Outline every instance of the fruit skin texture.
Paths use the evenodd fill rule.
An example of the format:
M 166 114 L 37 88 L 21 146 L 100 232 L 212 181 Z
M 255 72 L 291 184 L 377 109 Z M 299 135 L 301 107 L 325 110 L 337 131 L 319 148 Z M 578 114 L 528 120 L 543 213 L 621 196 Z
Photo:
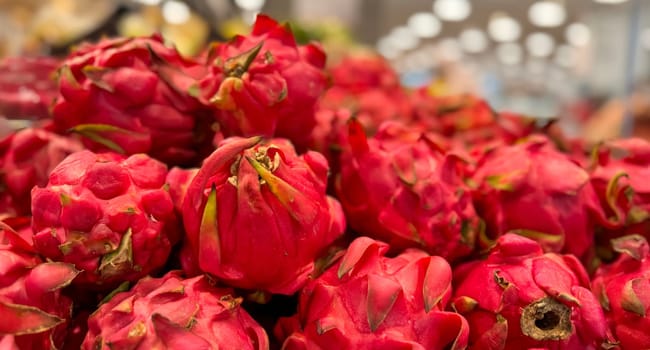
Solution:
M 47 182 L 50 171 L 71 153 L 82 150 L 83 146 L 75 139 L 63 137 L 44 129 L 36 128 L 26 128 L 11 134 L 0 142 L 0 219 L 3 215 L 14 216 L 30 215 L 30 194 L 33 186 L 44 186 Z
M 611 240 L 614 250 L 621 253 L 617 260 L 609 265 L 602 265 L 597 271 L 592 282 L 592 290 L 599 299 L 605 311 L 605 315 L 615 336 L 620 343 L 621 349 L 645 349 L 650 348 L 650 336 L 647 331 L 650 327 L 650 250 L 647 240 L 639 235 L 630 235 Z
M 599 146 L 595 153 L 596 157 L 590 174 L 591 182 L 599 198 L 609 220 L 607 225 L 603 229 L 602 239 L 609 245 L 609 239 L 635 233 L 643 235 L 646 239 L 650 239 L 650 183 L 648 179 L 650 175 L 650 142 L 636 138 L 611 141 Z
M 589 181 L 589 174 L 567 156 L 554 149 L 547 138 L 537 135 L 516 144 L 495 148 L 489 151 L 479 160 L 473 179 L 477 187 L 474 193 L 474 202 L 478 213 L 486 222 L 486 235 L 480 241 L 483 248 L 489 247 L 497 237 L 508 232 L 514 232 L 534 239 L 540 243 L 544 251 L 571 253 L 580 258 L 584 258 L 589 255 L 593 244 L 594 230 L 595 223 L 602 221 L 603 215 L 598 199 Z
M 59 95 L 53 109 L 53 119 L 58 132 L 75 132 L 84 136 L 85 145 L 93 151 L 102 152 L 109 150 L 128 155 L 144 153 L 169 164 L 192 164 L 202 158 L 205 147 L 210 147 L 211 138 L 207 112 L 200 102 L 190 95 L 190 87 L 195 81 L 195 75 L 203 69 L 199 64 L 183 57 L 173 48 L 165 46 L 160 34 L 149 37 L 106 39 L 94 44 L 86 43 L 81 45 L 64 60 L 59 71 Z
M 169 186 L 169 192 L 173 201 L 175 209 L 179 215 L 182 213 L 182 205 L 188 187 L 199 169 L 197 168 L 186 169 L 174 167 L 167 173 L 166 182 Z
M 544 254 L 539 244 L 533 240 L 514 234 L 506 234 L 498 238 L 486 260 L 474 261 L 458 267 L 454 270 L 454 292 L 451 305 L 468 320 L 470 329 L 469 344 L 472 349 L 519 349 L 536 348 L 559 349 L 600 349 L 602 344 L 606 346 L 611 345 L 606 320 L 596 298 L 589 289 L 589 278 L 584 268 L 573 255 Z
M 58 59 L 50 57 L 6 57 L 0 61 L 0 114 L 10 119 L 16 118 L 44 119 L 49 117 L 49 108 L 57 93 L 57 86 L 54 78 L 56 70 L 60 63 Z
M 180 271 L 171 271 L 161 278 L 144 277 L 129 291 L 116 294 L 88 318 L 88 331 L 81 349 L 207 349 L 222 349 L 263 350 L 269 348 L 268 338 L 263 328 L 252 319 L 240 305 L 242 299 L 233 297 L 233 290 L 213 287 L 207 276 L 200 276 L 189 279 L 183 279 Z
M 410 249 L 393 258 L 384 257 L 389 248 L 388 244 L 361 236 L 351 243 L 347 251 L 339 261 L 320 276 L 312 281 L 300 292 L 298 313 L 290 318 L 281 318 L 275 330 L 277 338 L 284 339 L 283 349 L 436 349 L 463 349 L 467 346 L 468 328 L 466 320 L 457 313 L 443 311 L 451 294 L 451 268 L 443 258 L 429 255 L 420 250 Z
M 336 192 L 346 214 L 350 227 L 358 233 L 388 242 L 394 250 L 416 247 L 446 258 L 452 261 L 469 254 L 473 251 L 476 237 L 481 229 L 481 222 L 474 210 L 471 193 L 463 181 L 463 160 L 451 153 L 445 154 L 438 149 L 428 134 L 404 126 L 396 122 L 385 122 L 374 137 L 367 139 L 359 123 L 353 120 L 349 123 L 348 144 L 341 157 L 341 171 L 336 181 Z
M 71 299 L 61 294 L 61 289 L 67 286 L 79 273 L 73 265 L 59 262 L 44 262 L 33 248 L 30 242 L 26 240 L 5 223 L 0 222 L 0 312 L 2 316 L 0 323 L 0 349 L 45 349 L 60 348 L 65 338 L 66 323 L 72 316 L 72 303 Z
M 32 203 L 34 243 L 39 253 L 51 260 L 72 263 L 82 272 L 73 283 L 91 289 L 108 290 L 125 281 L 135 281 L 163 266 L 170 252 L 171 246 L 179 240 L 179 229 L 172 201 L 164 183 L 167 170 L 165 165 L 143 154 L 134 155 L 127 158 L 111 153 L 96 154 L 89 151 L 82 151 L 70 155 L 51 172 L 47 186 L 34 188 L 32 192 Z
M 325 194 L 328 166 L 325 157 L 311 150 L 299 157 L 287 139 L 273 139 L 263 142 L 258 138 L 229 138 L 224 141 L 211 156 L 206 159 L 187 190 L 183 206 L 183 219 L 187 235 L 186 249 L 199 269 L 235 287 L 257 291 L 282 294 L 293 294 L 306 283 L 309 275 L 313 272 L 316 260 L 334 240 L 341 236 L 345 227 L 345 219 L 338 202 Z
M 215 109 L 217 118 L 224 136 L 250 136 L 281 137 L 290 139 L 299 149 L 308 146 L 311 132 L 316 123 L 314 113 L 317 100 L 324 91 L 327 83 L 324 71 L 326 56 L 320 47 L 312 43 L 299 48 L 288 25 L 281 25 L 266 15 L 258 15 L 250 36 L 235 36 L 229 43 L 215 43 L 208 54 L 207 64 L 209 71 L 206 77 L 199 82 L 200 97 Z

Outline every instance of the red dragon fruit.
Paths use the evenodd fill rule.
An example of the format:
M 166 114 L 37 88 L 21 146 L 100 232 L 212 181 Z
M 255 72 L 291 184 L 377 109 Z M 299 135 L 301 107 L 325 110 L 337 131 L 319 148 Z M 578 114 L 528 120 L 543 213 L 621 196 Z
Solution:
M 54 122 L 59 132 L 73 131 L 85 136 L 86 146 L 95 151 L 110 150 L 125 154 L 147 153 L 153 157 L 171 164 L 190 164 L 199 160 L 205 147 L 210 147 L 212 137 L 208 119 L 200 102 L 190 95 L 190 87 L 195 81 L 194 75 L 202 69 L 197 63 L 185 59 L 173 48 L 165 46 L 160 35 L 125 39 L 107 39 L 95 44 L 82 44 L 64 61 L 60 69 L 59 88 L 60 94 L 53 109 Z
M 469 324 L 469 347 L 477 349 L 599 349 L 613 344 L 611 339 L 603 312 L 596 298 L 589 289 L 589 278 L 584 268 L 573 255 L 544 254 L 538 242 L 515 234 L 505 234 L 498 239 L 487 260 L 470 262 L 454 269 L 454 295 L 451 303 L 455 310 L 465 316 Z
M 179 239 L 179 229 L 172 200 L 166 188 L 165 181 L 167 170 L 165 165 L 143 154 L 134 155 L 127 158 L 112 153 L 96 154 L 89 151 L 82 151 L 70 155 L 51 172 L 47 186 L 34 188 L 32 192 L 32 203 L 34 242 L 39 253 L 51 260 L 71 263 L 83 271 L 74 282 L 78 286 L 105 290 L 125 281 L 134 281 L 164 266 L 172 245 Z
M 452 136 L 470 130 L 481 129 L 495 125 L 498 117 L 498 114 L 492 110 L 486 101 L 472 95 L 432 96 L 426 87 L 417 90 L 412 94 L 415 122 L 427 126 L 427 130 L 437 131 L 446 136 Z
M 481 229 L 481 222 L 475 213 L 469 188 L 464 185 L 462 161 L 454 155 L 442 153 L 429 138 L 429 135 L 393 122 L 383 123 L 375 137 L 367 139 L 359 123 L 353 120 L 349 124 L 349 147 L 345 149 L 341 159 L 341 172 L 336 181 L 336 190 L 351 228 L 361 234 L 370 236 L 390 243 L 392 248 L 399 249 L 410 247 L 419 247 L 433 254 L 442 256 L 451 260 L 468 255 L 474 250 L 475 238 Z
M 77 140 L 60 136 L 43 129 L 33 128 L 27 128 L 13 133 L 0 142 L 0 219 L 3 215 L 14 216 L 30 215 L 30 194 L 33 187 L 46 185 L 50 171 L 67 156 L 73 152 L 80 151 L 83 147 Z
M 287 139 L 276 139 L 260 142 L 261 138 L 228 138 L 206 159 L 187 190 L 183 208 L 183 219 L 187 234 L 188 251 L 201 270 L 214 276 L 232 286 L 255 291 L 292 295 L 305 283 L 314 269 L 315 260 L 343 233 L 345 222 L 339 203 L 325 194 L 328 169 L 327 160 L 318 153 L 309 151 L 299 157 Z M 266 264 L 260 265 L 260 261 L 273 265 L 270 270 Z
M 647 330 L 650 329 L 650 248 L 646 239 L 639 235 L 629 235 L 612 240 L 613 249 L 621 254 L 613 264 L 602 266 L 598 269 L 592 282 L 592 290 L 599 299 L 605 311 L 605 315 L 615 336 L 620 342 L 621 349 L 650 349 L 650 335 Z
M 77 276 L 78 272 L 73 265 L 57 262 L 44 262 L 34 250 L 32 245 L 7 225 L 0 221 L 0 313 L 2 317 L 0 324 L 0 349 L 56 349 L 61 347 L 65 337 L 66 323 L 72 316 L 72 301 L 67 297 L 61 294 L 61 289 L 67 286 Z
M 490 246 L 497 237 L 508 232 L 514 232 L 537 240 L 545 251 L 571 253 L 580 258 L 586 258 L 593 244 L 595 222 L 602 219 L 602 211 L 595 193 L 589 182 L 589 176 L 587 172 L 553 147 L 547 138 L 540 135 L 516 144 L 494 148 L 486 153 L 478 163 L 474 178 L 477 188 L 475 194 L 475 203 L 478 213 L 486 222 L 486 234 L 480 242 L 484 248 Z
M 0 60 L 0 116 L 5 116 L 10 119 L 17 118 L 42 119 L 49 117 L 49 108 L 57 93 L 57 88 L 54 76 L 60 60 L 49 57 L 8 57 Z
M 207 276 L 200 276 L 189 279 L 182 279 L 179 271 L 173 271 L 160 278 L 144 277 L 129 291 L 116 294 L 88 318 L 88 332 L 81 349 L 206 349 L 220 349 L 265 350 L 269 348 L 268 338 L 263 328 L 258 324 L 240 307 L 241 299 L 234 297 L 232 290 L 213 287 Z
M 633 138 L 608 142 L 596 150 L 596 160 L 591 173 L 591 182 L 597 193 L 609 219 L 609 225 L 603 228 L 604 233 L 601 238 L 604 241 L 627 234 L 638 233 L 650 240 L 650 181 L 650 142 L 640 139 Z
M 354 240 L 340 261 L 328 269 L 325 273 L 309 283 L 300 293 L 297 315 L 280 320 L 275 330 L 276 336 L 284 341 L 283 349 L 463 349 L 467 346 L 468 328 L 466 320 L 457 313 L 443 311 L 451 294 L 451 268 L 443 258 L 428 255 L 422 251 L 410 249 L 395 257 L 389 258 L 384 256 L 389 248 L 387 244 L 364 237 Z
M 179 214 L 181 214 L 183 201 L 188 187 L 199 169 L 197 168 L 185 169 L 174 167 L 167 173 L 166 182 L 169 186 L 169 191 L 175 208 Z
M 217 118 L 225 136 L 251 136 L 282 137 L 290 139 L 298 147 L 307 147 L 312 128 L 315 124 L 314 113 L 317 100 L 326 88 L 326 77 L 323 70 L 326 58 L 324 52 L 314 43 L 299 48 L 288 25 L 281 25 L 265 15 L 258 15 L 251 34 L 247 36 L 237 36 L 229 42 L 214 44 L 208 56 L 209 73 L 199 84 L 201 97 L 217 109 Z

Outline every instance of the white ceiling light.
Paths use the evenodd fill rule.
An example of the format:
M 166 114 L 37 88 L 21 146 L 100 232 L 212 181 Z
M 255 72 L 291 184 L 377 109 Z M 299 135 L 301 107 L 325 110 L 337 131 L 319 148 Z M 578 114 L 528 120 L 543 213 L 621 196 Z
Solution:
M 582 23 L 573 23 L 566 27 L 565 34 L 567 42 L 574 46 L 578 47 L 582 47 L 588 45 L 591 39 L 591 32 L 588 26 Z
M 261 10 L 265 3 L 265 0 L 235 0 L 235 4 L 240 8 L 247 11 L 257 11 Z
M 641 34 L 640 39 L 641 45 L 645 50 L 650 51 L 650 27 L 647 27 L 641 31 Z
M 526 39 L 526 46 L 527 50 L 531 56 L 538 57 L 548 57 L 553 52 L 555 45 L 554 39 L 549 34 L 541 32 L 537 32 L 529 35 Z
M 462 31 L 459 37 L 460 45 L 463 50 L 469 53 L 479 53 L 483 51 L 487 48 L 488 42 L 487 38 L 485 34 L 482 30 L 475 28 L 469 28 Z
M 440 33 L 442 26 L 440 21 L 433 13 L 425 12 L 419 12 L 410 16 L 408 20 L 407 24 L 410 30 L 418 36 L 424 38 L 430 38 L 434 37 Z
M 383 56 L 387 59 L 391 60 L 397 58 L 401 54 L 401 50 L 394 45 L 392 39 L 385 37 L 380 39 L 377 43 L 377 51 Z
M 523 51 L 520 45 L 516 43 L 501 43 L 497 48 L 496 53 L 499 60 L 503 63 L 509 65 L 514 65 L 520 63 L 522 60 L 523 55 Z
M 626 0 L 593 0 L 598 3 L 609 4 L 617 4 L 622 3 L 628 1 Z
M 440 19 L 448 21 L 461 21 L 467 18 L 471 12 L 471 3 L 467 0 L 436 0 L 433 5 L 433 9 L 435 13 Z
M 562 4 L 553 0 L 542 0 L 534 3 L 529 9 L 528 16 L 531 23 L 540 27 L 556 27 L 562 25 L 566 18 L 566 10 Z
M 419 42 L 419 38 L 406 26 L 400 26 L 393 29 L 389 35 L 390 40 L 394 46 L 401 50 L 410 50 L 418 46 Z
M 574 47 L 567 45 L 561 45 L 557 48 L 554 60 L 557 65 L 565 68 L 569 68 L 574 66 L 576 61 L 576 50 Z
M 187 22 L 189 19 L 191 14 L 188 5 L 183 2 L 175 0 L 171 0 L 164 3 L 161 10 L 163 17 L 168 23 L 173 24 L 181 24 Z
M 520 37 L 521 33 L 521 28 L 518 22 L 513 18 L 506 14 L 501 12 L 496 12 L 498 13 L 493 14 L 488 24 L 488 32 L 494 41 L 501 42 L 507 42 L 516 41 Z

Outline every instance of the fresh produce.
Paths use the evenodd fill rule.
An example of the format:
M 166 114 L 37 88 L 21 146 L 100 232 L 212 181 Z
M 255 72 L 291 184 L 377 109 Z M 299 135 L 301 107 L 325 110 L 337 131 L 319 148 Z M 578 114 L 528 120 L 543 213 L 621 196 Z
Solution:
M 263 350 L 269 347 L 267 333 L 240 307 L 241 299 L 234 296 L 232 290 L 214 287 L 206 276 L 199 276 L 185 280 L 178 271 L 171 271 L 161 278 L 144 277 L 129 291 L 116 294 L 88 318 L 88 332 L 82 345 L 82 349 L 214 349 L 220 348 L 250 350 Z
M 612 240 L 613 249 L 621 255 L 613 264 L 603 266 L 598 269 L 592 282 L 592 290 L 599 299 L 605 311 L 605 315 L 615 336 L 620 342 L 621 349 L 643 349 L 650 348 L 650 336 L 647 331 L 650 327 L 650 248 L 646 239 L 639 235 L 629 235 Z
M 315 124 L 314 111 L 317 100 L 326 88 L 326 77 L 323 70 L 327 56 L 316 43 L 298 47 L 288 25 L 282 25 L 267 16 L 259 15 L 249 36 L 236 36 L 227 43 L 219 43 L 212 46 L 207 58 L 208 75 L 199 82 L 200 95 L 207 103 L 216 109 L 216 117 L 225 136 L 252 136 L 281 137 L 289 139 L 298 147 L 305 147 L 309 144 L 311 131 Z
M 285 338 L 283 350 L 303 349 L 464 349 L 467 345 L 468 329 L 466 320 L 457 313 L 444 311 L 451 294 L 451 268 L 443 258 L 429 255 L 422 251 L 411 249 L 393 258 L 384 256 L 389 248 L 388 244 L 365 237 L 360 237 L 351 243 L 345 255 L 322 275 L 312 281 L 301 291 L 297 315 L 279 321 L 276 332 L 279 338 Z
M 62 160 L 70 154 L 83 149 L 82 145 L 75 139 L 60 136 L 41 128 L 27 128 L 12 133 L 0 142 L 0 220 L 3 216 L 21 216 L 30 214 L 31 189 L 35 186 L 43 186 L 47 184 L 49 174 Z
M 143 154 L 134 155 L 127 158 L 111 153 L 96 154 L 89 151 L 82 151 L 70 155 L 51 172 L 47 186 L 34 188 L 32 192 L 32 204 L 34 245 L 39 253 L 49 259 L 73 264 L 81 273 L 73 282 L 91 289 L 110 289 L 126 281 L 135 281 L 160 268 L 165 264 L 172 246 L 179 240 L 180 234 L 173 203 L 164 183 L 168 171 L 165 165 Z
M 239 288 L 268 293 L 293 294 L 305 284 L 315 269 L 315 262 L 337 238 L 342 235 L 345 225 L 345 220 L 338 202 L 325 194 L 328 168 L 327 162 L 323 156 L 311 150 L 299 156 L 287 139 L 232 138 L 226 140 L 207 158 L 187 189 L 183 207 L 183 218 L 189 252 L 198 269 Z
M 481 228 L 481 222 L 474 209 L 470 190 L 463 182 L 463 161 L 456 155 L 442 153 L 425 134 L 394 122 L 383 123 L 375 137 L 367 138 L 360 124 L 353 120 L 349 125 L 348 144 L 341 157 L 341 171 L 336 181 L 336 191 L 346 214 L 350 227 L 358 233 L 386 241 L 395 249 L 417 247 L 452 260 L 468 255 L 474 250 L 475 240 Z
M 589 278 L 584 268 L 573 255 L 544 254 L 540 245 L 533 240 L 514 234 L 505 234 L 499 238 L 486 260 L 471 262 L 454 269 L 454 292 L 452 302 L 453 308 L 467 319 L 470 328 L 469 341 L 470 348 L 485 349 L 518 349 L 541 348 L 566 349 L 599 349 L 603 346 L 612 345 L 608 336 L 607 324 L 601 308 L 596 298 L 589 289 Z
M 648 270 L 650 227 L 650 142 L 638 139 L 609 140 L 591 149 L 585 140 L 565 136 L 559 123 L 492 109 L 487 101 L 476 95 L 443 95 L 439 85 L 409 90 L 386 60 L 367 50 L 354 50 L 328 64 L 319 44 L 295 39 L 290 26 L 258 14 L 251 33 L 209 45 L 198 58 L 184 57 L 160 35 L 128 38 L 106 38 L 74 47 L 66 58 L 10 58 L 0 63 L 0 349 L 380 349 L 649 349 L 650 276 Z
M 566 155 L 556 150 L 547 138 L 538 136 L 513 145 L 498 147 L 489 151 L 479 160 L 473 180 L 477 187 L 474 194 L 476 207 L 479 214 L 486 222 L 486 235 L 480 241 L 484 247 L 489 247 L 497 237 L 508 232 L 514 232 L 534 239 L 539 242 L 545 251 L 570 253 L 580 258 L 585 258 L 590 256 L 594 240 L 594 231 L 597 223 L 602 221 L 603 215 L 597 196 L 589 181 L 589 174 Z
M 157 159 L 172 164 L 192 164 L 204 156 L 212 141 L 211 122 L 204 107 L 190 95 L 190 87 L 196 81 L 192 74 L 198 74 L 204 69 L 196 63 L 181 56 L 174 47 L 166 47 L 160 34 L 149 37 L 105 39 L 96 44 L 83 44 L 71 53 L 63 62 L 59 70 L 59 95 L 52 111 L 54 124 L 59 132 L 73 131 L 84 136 L 84 144 L 93 151 L 113 151 L 128 155 L 139 153 L 146 153 Z
M 0 222 L 0 313 L 2 317 L 0 324 L 0 347 L 4 349 L 46 349 L 59 348 L 63 343 L 66 333 L 66 324 L 72 315 L 72 300 L 61 293 L 62 289 L 71 283 L 79 272 L 73 265 L 65 263 L 44 261 L 33 248 L 30 243 L 5 223 Z

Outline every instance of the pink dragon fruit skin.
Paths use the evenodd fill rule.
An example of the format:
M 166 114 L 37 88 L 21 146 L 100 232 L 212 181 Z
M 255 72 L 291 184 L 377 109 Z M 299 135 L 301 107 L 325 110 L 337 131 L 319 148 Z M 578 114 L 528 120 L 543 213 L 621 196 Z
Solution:
M 116 294 L 88 318 L 88 332 L 81 349 L 206 349 L 220 349 L 265 350 L 269 348 L 268 338 L 263 328 L 240 307 L 241 298 L 234 298 L 232 290 L 214 287 L 206 275 L 184 280 L 178 271 L 173 271 L 160 278 L 144 277 L 129 291 Z
M 544 254 L 539 243 L 525 237 L 510 233 L 499 237 L 486 260 L 469 262 L 456 268 L 454 272 L 454 292 L 451 304 L 455 310 L 465 316 L 470 326 L 469 347 L 479 349 L 524 349 L 535 348 L 558 349 L 599 349 L 603 346 L 613 345 L 602 309 L 589 289 L 588 275 L 578 260 L 573 255 Z
M 47 182 L 50 171 L 67 156 L 72 153 L 83 149 L 82 144 L 75 139 L 59 136 L 44 129 L 34 128 L 28 128 L 12 133 L 0 142 L 0 217 L 4 215 L 15 216 L 30 215 L 30 192 L 34 186 L 44 186 Z
M 309 282 L 299 295 L 298 313 L 293 317 L 280 319 L 275 330 L 277 338 L 284 339 L 283 350 L 306 349 L 462 349 L 466 347 L 469 330 L 465 319 L 457 313 L 443 311 L 451 294 L 451 268 L 443 258 L 429 255 L 422 251 L 410 249 L 395 257 L 389 258 L 385 256 L 389 248 L 387 244 L 362 236 L 351 243 L 347 251 L 337 263 L 329 268 L 319 277 Z
M 325 194 L 328 167 L 323 155 L 310 151 L 298 157 L 289 141 L 285 139 L 273 139 L 263 142 L 258 138 L 228 138 L 206 159 L 187 190 L 183 206 L 183 220 L 187 233 L 186 252 L 202 271 L 210 274 L 234 287 L 257 291 L 281 294 L 293 294 L 305 283 L 314 269 L 314 262 L 334 240 L 341 236 L 345 227 L 345 220 L 338 202 Z M 273 265 L 270 269 L 259 261 Z
M 114 151 L 127 155 L 143 153 L 170 164 L 190 165 L 199 161 L 206 151 L 211 149 L 211 133 L 209 112 L 198 100 L 190 95 L 190 87 L 196 80 L 195 76 L 203 69 L 200 65 L 181 56 L 174 48 L 166 47 L 160 35 L 123 39 L 105 39 L 96 44 L 82 44 L 62 63 L 59 74 L 59 95 L 53 109 L 53 118 L 57 131 L 62 133 L 71 131 L 83 135 L 86 146 L 96 152 Z
M 571 253 L 582 259 L 589 256 L 593 243 L 595 224 L 603 221 L 604 217 L 597 197 L 589 181 L 589 174 L 567 156 L 554 149 L 546 137 L 536 135 L 516 144 L 494 148 L 486 153 L 479 161 L 473 179 L 477 186 L 474 198 L 478 213 L 486 222 L 486 235 L 479 241 L 484 248 L 489 247 L 494 239 L 507 232 L 514 232 L 534 239 L 540 243 L 545 251 Z
M 650 336 L 647 331 L 650 327 L 650 250 L 647 240 L 641 235 L 629 235 L 612 240 L 613 249 L 621 254 L 616 261 L 609 265 L 603 265 L 598 269 L 592 282 L 592 290 L 599 299 L 605 311 L 605 315 L 615 336 L 620 343 L 620 348 L 624 350 L 629 349 L 645 349 L 650 348 Z
M 188 187 L 199 169 L 197 168 L 185 169 L 174 167 L 167 173 L 166 182 L 169 186 L 169 191 L 176 210 L 180 215 L 182 211 L 182 204 Z
M 0 116 L 5 116 L 10 119 L 18 118 L 39 119 L 49 118 L 49 108 L 57 93 L 57 86 L 54 78 L 56 70 L 60 63 L 58 59 L 50 57 L 6 57 L 0 61 Z
M 394 250 L 416 247 L 452 260 L 468 255 L 473 251 L 476 237 L 481 230 L 481 222 L 475 213 L 470 192 L 463 182 L 463 163 L 457 155 L 441 153 L 426 134 L 394 122 L 383 123 L 375 137 L 368 139 L 358 122 L 352 120 L 349 125 L 348 145 L 341 157 L 341 171 L 336 181 L 336 191 L 351 228 L 359 233 L 388 242 Z
M 225 136 L 252 136 L 281 137 L 290 139 L 298 148 L 308 146 L 311 130 L 315 126 L 314 111 L 317 100 L 326 88 L 326 77 L 323 70 L 325 63 L 325 53 L 315 44 L 298 47 L 289 26 L 279 24 L 267 16 L 258 15 L 251 34 L 247 36 L 237 36 L 228 42 L 215 44 L 208 56 L 208 65 L 211 71 L 199 84 L 202 98 L 216 109 L 216 117 Z
M 590 174 L 591 182 L 610 221 L 602 229 L 601 239 L 609 244 L 609 239 L 636 233 L 643 235 L 646 239 L 650 239 L 650 186 L 647 180 L 650 176 L 650 142 L 636 138 L 609 141 L 596 149 L 594 163 Z
M 33 248 L 30 242 L 25 240 L 9 226 L 0 221 L 0 313 L 2 317 L 0 324 L 0 349 L 51 349 L 60 348 L 65 338 L 66 323 L 72 316 L 72 301 L 67 297 L 61 294 L 61 289 L 69 285 L 79 272 L 70 264 L 55 262 L 44 262 Z
M 163 266 L 170 252 L 171 246 L 179 240 L 179 229 L 172 201 L 164 183 L 167 170 L 165 165 L 143 154 L 134 155 L 127 158 L 112 153 L 96 154 L 89 151 L 82 151 L 70 155 L 51 172 L 47 186 L 34 188 L 32 192 L 32 203 L 34 243 L 39 253 L 51 260 L 71 263 L 83 271 L 73 283 L 91 289 L 108 290 L 125 281 L 134 281 Z

